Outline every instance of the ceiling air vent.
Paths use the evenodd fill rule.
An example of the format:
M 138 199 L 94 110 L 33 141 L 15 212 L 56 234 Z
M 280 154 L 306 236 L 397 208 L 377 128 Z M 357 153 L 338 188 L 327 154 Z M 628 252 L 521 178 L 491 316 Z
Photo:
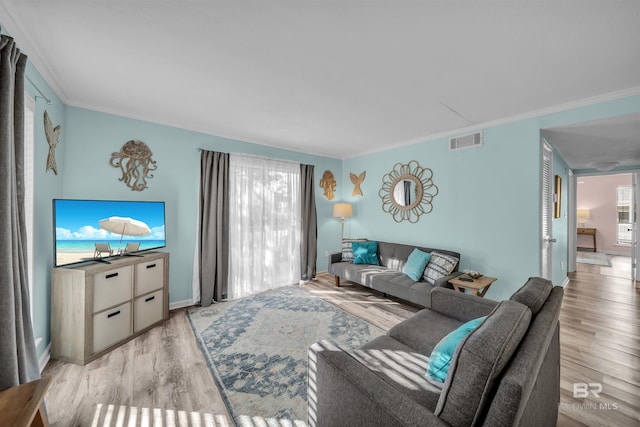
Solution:
M 450 144 L 449 149 L 454 150 L 472 147 L 478 147 L 482 145 L 482 132 L 478 131 L 473 133 L 461 136 L 455 137 L 450 138 Z

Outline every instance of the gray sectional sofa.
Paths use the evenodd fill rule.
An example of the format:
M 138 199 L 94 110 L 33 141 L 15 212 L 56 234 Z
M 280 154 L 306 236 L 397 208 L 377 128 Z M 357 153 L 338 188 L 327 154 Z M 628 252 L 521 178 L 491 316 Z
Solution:
M 439 287 L 453 288 L 447 281 L 463 273 L 458 271 L 459 261 L 450 274 L 438 279 L 432 284 L 424 280 L 414 281 L 402 272 L 410 254 L 416 248 L 424 252 L 436 252 L 454 257 L 460 260 L 460 256 L 458 252 L 387 242 L 378 242 L 378 257 L 380 262 L 380 266 L 372 265 L 355 264 L 351 262 L 343 262 L 343 252 L 330 254 L 328 262 L 328 272 L 334 275 L 336 286 L 340 286 L 340 277 L 345 279 L 384 293 L 429 308 L 431 299 L 430 295 L 433 289 Z
M 433 289 L 430 309 L 425 309 L 392 328 L 387 335 L 376 338 L 359 349 L 349 351 L 341 349 L 331 342 L 323 341 L 314 344 L 309 351 L 309 423 L 312 427 L 335 426 L 556 426 L 560 396 L 559 385 L 559 334 L 558 319 L 563 293 L 563 287 L 553 287 L 550 281 L 532 277 L 510 300 L 498 302 L 443 288 Z M 424 378 L 432 351 L 442 338 L 465 322 L 487 315 L 481 324 L 457 345 L 446 379 L 438 386 Z

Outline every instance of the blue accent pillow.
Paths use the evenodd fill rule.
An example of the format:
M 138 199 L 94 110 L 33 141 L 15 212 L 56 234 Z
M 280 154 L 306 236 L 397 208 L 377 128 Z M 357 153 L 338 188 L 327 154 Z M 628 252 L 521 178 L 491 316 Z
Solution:
M 403 268 L 402 272 L 415 281 L 419 281 L 423 274 L 425 269 L 431 258 L 431 254 L 420 250 L 415 248 L 410 255 L 407 260 L 407 262 Z
M 454 354 L 457 347 L 463 339 L 478 327 L 484 320 L 487 317 L 485 316 L 471 320 L 445 336 L 434 348 L 429 358 L 428 369 L 426 375 L 427 379 L 431 382 L 444 383 Z
M 353 264 L 361 264 L 380 265 L 377 253 L 378 246 L 378 242 L 374 241 L 369 241 L 365 242 L 353 242 L 352 245 L 354 259 Z

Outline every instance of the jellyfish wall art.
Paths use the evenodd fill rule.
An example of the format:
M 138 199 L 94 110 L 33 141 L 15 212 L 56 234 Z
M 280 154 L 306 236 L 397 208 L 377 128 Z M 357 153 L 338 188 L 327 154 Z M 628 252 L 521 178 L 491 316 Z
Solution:
M 148 146 L 143 142 L 138 140 L 132 140 L 125 143 L 122 147 L 119 152 L 115 152 L 111 155 L 110 162 L 111 166 L 122 169 L 122 176 L 118 179 L 123 182 L 134 191 L 141 191 L 148 187 L 146 179 L 154 177 L 151 171 L 157 170 L 156 162 L 152 158 L 152 153 Z

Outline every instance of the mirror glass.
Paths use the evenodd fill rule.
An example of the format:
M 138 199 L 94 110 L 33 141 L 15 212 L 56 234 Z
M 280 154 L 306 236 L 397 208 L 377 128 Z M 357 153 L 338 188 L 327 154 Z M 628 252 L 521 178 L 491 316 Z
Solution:
M 393 192 L 393 197 L 396 203 L 401 206 L 409 206 L 416 201 L 417 193 L 417 188 L 416 183 L 412 180 L 408 179 L 404 179 L 397 182 L 394 187 Z

